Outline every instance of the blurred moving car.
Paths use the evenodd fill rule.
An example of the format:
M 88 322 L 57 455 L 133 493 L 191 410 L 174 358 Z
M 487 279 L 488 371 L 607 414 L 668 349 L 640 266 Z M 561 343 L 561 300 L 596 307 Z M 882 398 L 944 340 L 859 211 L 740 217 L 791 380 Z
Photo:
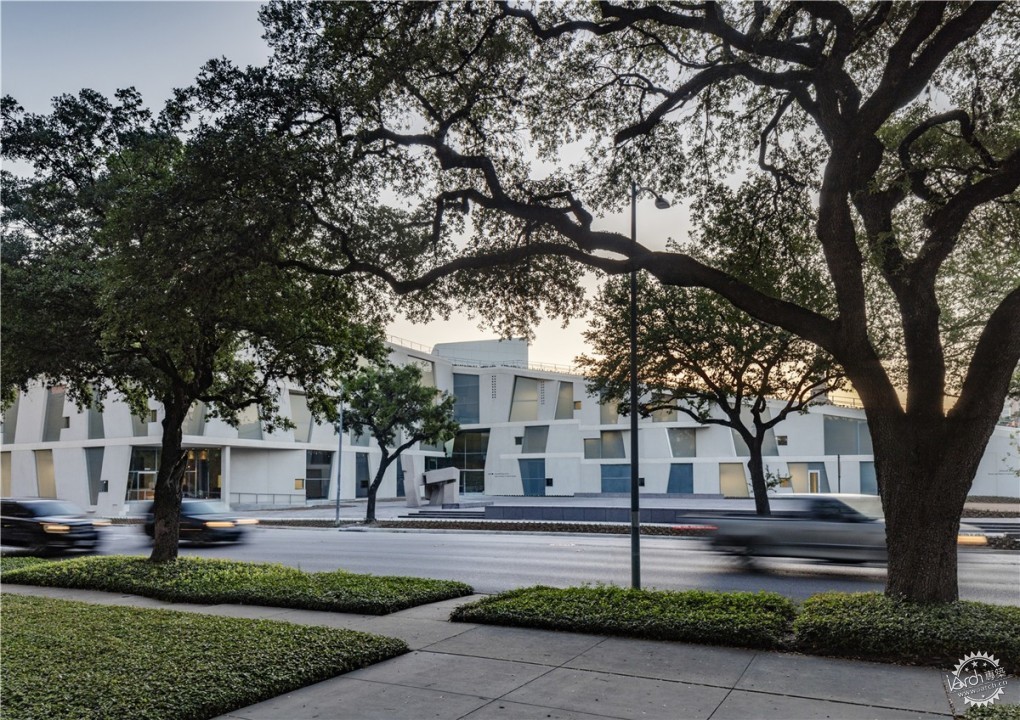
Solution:
M 42 498 L 0 498 L 0 542 L 7 545 L 27 548 L 33 552 L 42 554 L 54 551 L 75 550 L 95 551 L 99 546 L 101 538 L 98 528 L 111 525 L 108 520 L 88 518 L 78 506 L 61 500 Z
M 721 550 L 750 559 L 754 557 L 800 557 L 852 563 L 885 562 L 887 558 L 885 522 L 880 500 L 877 496 L 844 494 L 820 494 L 786 494 L 770 496 L 771 516 L 764 517 L 752 516 L 720 518 L 712 520 L 716 530 L 712 537 L 712 545 Z M 986 545 L 988 540 L 979 528 L 960 524 L 959 545 Z
M 258 519 L 238 517 L 225 512 L 225 507 L 218 503 L 206 500 L 182 499 L 180 525 L 180 540 L 196 542 L 238 542 L 244 539 L 247 529 L 258 523 Z M 144 531 L 150 538 L 154 537 L 154 517 L 151 503 L 146 509 Z

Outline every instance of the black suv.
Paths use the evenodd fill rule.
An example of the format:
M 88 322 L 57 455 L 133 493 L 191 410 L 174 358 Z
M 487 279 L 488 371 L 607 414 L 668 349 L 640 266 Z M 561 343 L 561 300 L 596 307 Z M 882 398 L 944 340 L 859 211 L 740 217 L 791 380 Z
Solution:
M 100 534 L 97 528 L 110 525 L 108 520 L 90 519 L 76 506 L 61 500 L 38 498 L 5 498 L 0 501 L 0 541 L 4 545 L 23 547 L 37 553 L 77 549 L 93 551 L 100 546 Z
M 258 523 L 257 519 L 239 517 L 223 512 L 223 506 L 218 502 L 194 499 L 182 499 L 179 532 L 179 540 L 202 543 L 219 542 L 238 542 L 243 541 L 248 528 Z M 154 518 L 151 502 L 145 509 L 144 531 L 151 539 L 154 535 Z

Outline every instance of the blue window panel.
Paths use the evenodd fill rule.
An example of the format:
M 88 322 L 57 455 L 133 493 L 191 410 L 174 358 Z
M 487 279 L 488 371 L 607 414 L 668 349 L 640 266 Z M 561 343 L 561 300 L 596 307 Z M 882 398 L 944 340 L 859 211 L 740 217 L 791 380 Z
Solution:
M 531 459 L 527 460 L 521 459 L 519 463 L 523 488 L 523 492 L 525 496 L 544 496 L 546 487 L 545 480 L 545 459 Z
M 860 462 L 860 492 L 863 494 L 878 495 L 877 478 L 874 462 Z
M 693 494 L 693 465 L 689 463 L 682 464 L 671 464 L 668 482 L 667 493 L 672 494 Z
M 629 464 L 621 464 L 617 465 L 601 465 L 601 491 L 604 493 L 626 493 L 630 492 L 630 478 L 631 472 Z

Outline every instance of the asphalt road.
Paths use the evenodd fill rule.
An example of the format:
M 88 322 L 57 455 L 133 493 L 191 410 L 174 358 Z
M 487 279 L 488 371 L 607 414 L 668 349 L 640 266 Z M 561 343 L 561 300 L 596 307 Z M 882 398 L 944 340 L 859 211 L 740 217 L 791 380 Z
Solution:
M 480 593 L 491 593 L 534 584 L 565 586 L 598 582 L 630 586 L 630 537 L 564 533 L 533 534 L 320 529 L 263 527 L 254 529 L 245 543 L 236 545 L 182 546 L 181 554 L 253 561 L 277 562 L 310 571 L 342 569 L 384 575 L 407 575 L 458 580 L 471 584 Z M 642 583 L 645 588 L 774 591 L 798 599 L 823 591 L 881 591 L 885 577 L 885 568 L 877 565 L 845 565 L 808 561 L 772 559 L 758 561 L 758 568 L 750 572 L 736 560 L 712 551 L 700 539 L 669 537 L 642 537 Z M 961 550 L 959 569 L 961 599 L 1020 606 L 1020 553 L 984 550 Z M 106 530 L 103 552 L 109 554 L 148 554 L 149 542 L 138 526 L 114 526 Z

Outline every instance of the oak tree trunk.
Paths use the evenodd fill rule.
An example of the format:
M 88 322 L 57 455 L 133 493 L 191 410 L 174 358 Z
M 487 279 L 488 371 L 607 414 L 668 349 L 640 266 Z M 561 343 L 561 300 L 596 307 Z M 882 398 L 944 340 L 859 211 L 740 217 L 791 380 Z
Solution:
M 190 403 L 181 396 L 164 399 L 165 418 L 162 422 L 163 428 L 162 444 L 153 505 L 154 527 L 154 542 L 150 561 L 159 563 L 174 561 L 178 555 L 181 502 L 183 489 L 182 482 L 186 466 L 187 457 L 182 447 L 182 428 Z
M 958 600 L 957 555 L 958 532 L 965 501 L 987 442 L 972 436 L 973 432 L 955 432 L 952 423 L 941 417 L 927 422 L 905 417 L 898 420 L 869 419 L 875 450 L 876 471 L 885 514 L 888 563 L 886 595 L 923 603 L 952 602 Z
M 765 516 L 770 515 L 770 505 L 768 497 L 768 490 L 764 472 L 764 465 L 762 453 L 762 442 L 760 438 L 754 438 L 752 442 L 748 443 L 750 454 L 747 464 L 751 478 L 752 492 L 755 502 L 756 515 Z
M 384 451 L 381 457 L 379 467 L 373 480 L 368 489 L 366 508 L 365 524 L 374 524 L 376 521 L 376 501 L 377 493 L 388 467 L 395 456 L 390 456 Z

